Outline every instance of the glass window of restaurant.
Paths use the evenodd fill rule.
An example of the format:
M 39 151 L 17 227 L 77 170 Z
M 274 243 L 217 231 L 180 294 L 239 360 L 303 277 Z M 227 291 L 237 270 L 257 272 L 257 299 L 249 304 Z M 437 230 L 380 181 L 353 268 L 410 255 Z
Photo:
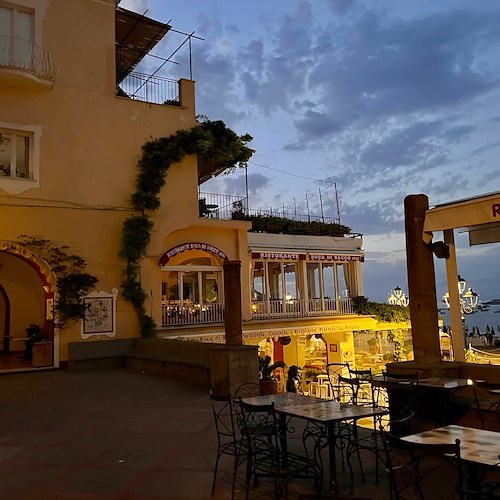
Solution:
M 222 294 L 222 284 L 223 282 L 222 267 L 218 266 L 205 265 L 198 263 L 179 266 L 167 266 L 162 269 L 162 298 L 164 304 L 175 305 L 182 307 L 192 307 L 208 303 L 222 303 L 223 299 Z
M 345 266 L 350 264 L 346 264 L 313 262 L 307 264 L 307 274 L 308 298 L 314 300 L 335 300 L 336 298 L 345 297 L 349 295 L 346 279 Z
M 279 262 L 253 261 L 252 298 L 253 301 L 272 301 L 289 302 L 300 299 L 300 288 L 299 284 L 300 268 L 296 262 L 287 261 L 283 262 Z

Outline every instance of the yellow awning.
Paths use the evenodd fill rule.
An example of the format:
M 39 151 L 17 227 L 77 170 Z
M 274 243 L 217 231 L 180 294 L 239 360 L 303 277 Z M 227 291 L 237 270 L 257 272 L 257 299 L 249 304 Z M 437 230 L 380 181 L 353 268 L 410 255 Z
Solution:
M 487 224 L 494 228 L 500 224 L 500 192 L 496 192 L 472 198 L 452 202 L 436 206 L 427 210 L 425 215 L 423 239 L 426 243 L 430 242 L 435 231 L 440 231 L 458 228 L 469 228 L 476 226 Z M 500 241 L 500 238 L 493 240 Z

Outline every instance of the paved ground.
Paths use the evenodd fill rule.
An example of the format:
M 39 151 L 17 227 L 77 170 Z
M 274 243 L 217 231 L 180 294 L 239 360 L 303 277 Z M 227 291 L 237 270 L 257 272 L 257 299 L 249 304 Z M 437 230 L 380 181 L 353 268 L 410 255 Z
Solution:
M 0 375 L 0 499 L 209 499 L 216 448 L 216 440 L 208 394 L 203 388 L 171 381 L 152 375 L 121 370 L 86 372 L 52 371 Z M 389 499 L 385 476 L 378 487 L 373 480 L 374 460 L 370 454 L 363 459 L 368 478 L 364 484 L 357 475 L 355 494 L 347 498 L 358 498 Z M 215 497 L 219 499 L 230 498 L 231 460 L 226 457 L 223 461 Z M 265 482 L 251 491 L 251 499 L 272 499 L 272 488 Z M 298 498 L 300 493 L 313 493 L 312 485 L 299 482 L 291 487 L 289 499 Z M 349 485 L 348 474 L 340 472 L 340 480 L 343 490 Z M 237 498 L 244 498 L 241 475 Z

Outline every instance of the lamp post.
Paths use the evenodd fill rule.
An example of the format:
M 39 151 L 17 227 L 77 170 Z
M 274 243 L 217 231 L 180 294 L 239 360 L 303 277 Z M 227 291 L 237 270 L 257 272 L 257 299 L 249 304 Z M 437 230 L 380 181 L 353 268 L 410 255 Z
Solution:
M 387 302 L 392 305 L 397 305 L 407 307 L 409 304 L 409 299 L 403 291 L 398 285 L 390 294 L 388 298 Z
M 458 278 L 458 285 L 459 301 L 461 317 L 463 326 L 464 334 L 466 337 L 466 332 L 465 315 L 473 313 L 477 307 L 479 302 L 479 295 L 470 288 L 467 288 L 467 284 L 466 280 L 459 275 Z M 445 292 L 442 299 L 448 309 L 450 308 L 450 301 L 449 292 Z

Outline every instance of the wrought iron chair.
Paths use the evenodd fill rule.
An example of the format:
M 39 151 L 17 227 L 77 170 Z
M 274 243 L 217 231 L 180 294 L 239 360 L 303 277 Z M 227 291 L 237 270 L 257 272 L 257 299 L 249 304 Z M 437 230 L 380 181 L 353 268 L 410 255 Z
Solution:
M 390 489 L 390 498 L 396 500 L 408 498 L 418 498 L 425 500 L 436 498 L 448 499 L 452 498 L 465 499 L 464 479 L 463 466 L 460 451 L 460 440 L 456 440 L 454 444 L 432 444 L 410 443 L 381 429 L 381 433 L 385 456 L 386 470 L 388 474 Z M 456 496 L 452 496 L 449 489 L 441 492 L 442 487 L 448 485 L 448 477 L 442 469 L 446 466 L 451 468 L 456 479 L 454 488 Z M 407 494 L 412 496 L 402 496 Z
M 237 472 L 240 465 L 247 460 L 247 482 L 249 478 L 249 469 L 251 462 L 249 459 L 248 448 L 245 441 L 242 439 L 235 422 L 235 416 L 233 410 L 233 401 L 231 397 L 227 396 L 215 396 L 211 390 L 210 395 L 212 408 L 217 436 L 217 451 L 211 493 L 212 497 L 215 492 L 216 483 L 219 461 L 224 454 L 233 457 L 233 470 L 231 498 L 234 499 Z
M 477 410 L 480 420 L 482 428 L 489 430 L 497 430 L 500 423 L 500 395 L 492 393 L 491 391 L 500 389 L 500 383 L 496 383 L 480 380 L 476 380 L 473 385 L 475 408 Z
M 272 478 L 274 482 L 276 499 L 287 495 L 287 485 L 290 480 L 300 478 L 314 480 L 315 487 L 319 492 L 322 482 L 320 466 L 313 459 L 283 449 L 282 441 L 284 429 L 282 427 L 283 422 L 275 412 L 274 405 L 256 405 L 247 403 L 243 399 L 235 400 L 235 407 L 238 425 L 251 457 L 250 479 L 247 483 L 246 498 L 249 497 L 250 482 L 252 478 L 257 486 L 259 478 L 263 477 Z
M 371 383 L 373 379 L 372 369 L 353 369 L 348 364 L 348 372 L 350 377 L 359 380 L 358 397 L 358 403 L 362 405 L 364 400 L 367 405 L 371 405 L 373 400 L 372 387 Z
M 325 366 L 325 370 L 328 376 L 332 398 L 337 401 L 339 401 L 339 383 L 338 376 L 344 376 L 348 374 L 349 364 L 347 363 L 330 363 Z
M 356 455 L 363 482 L 365 479 L 364 469 L 361 458 L 361 451 L 365 450 L 375 454 L 375 464 L 376 468 L 375 473 L 376 481 L 378 484 L 379 470 L 379 461 L 382 457 L 382 443 L 379 434 L 377 430 L 380 424 L 380 417 L 373 417 L 373 429 L 360 429 L 357 422 L 353 422 L 343 428 L 344 438 L 347 443 L 345 452 L 349 468 L 352 490 L 354 482 L 354 473 L 352 463 L 352 456 Z M 339 376 L 339 382 L 341 386 L 342 401 L 356 405 L 376 407 L 376 402 L 374 398 L 372 389 L 366 390 L 364 386 L 372 377 L 371 370 L 351 370 L 350 378 Z M 355 373 L 360 375 L 365 378 L 352 377 Z

